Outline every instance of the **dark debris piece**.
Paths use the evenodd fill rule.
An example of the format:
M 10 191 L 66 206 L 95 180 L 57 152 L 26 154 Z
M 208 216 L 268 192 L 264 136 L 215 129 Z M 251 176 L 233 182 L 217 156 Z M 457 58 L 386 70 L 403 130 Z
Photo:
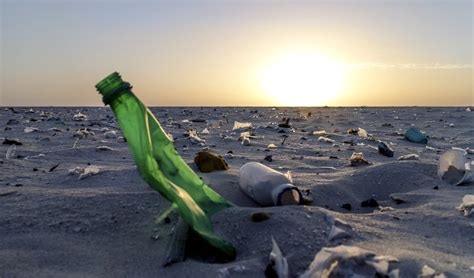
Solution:
M 22 142 L 18 139 L 9 139 L 5 138 L 2 144 L 7 145 L 22 145 Z
M 362 202 L 361 203 L 361 207 L 368 207 L 375 208 L 379 206 L 378 202 L 375 199 L 371 198 Z
M 342 204 L 341 207 L 342 208 L 347 210 L 350 211 L 352 210 L 352 205 L 349 203 L 344 203 L 346 204 Z

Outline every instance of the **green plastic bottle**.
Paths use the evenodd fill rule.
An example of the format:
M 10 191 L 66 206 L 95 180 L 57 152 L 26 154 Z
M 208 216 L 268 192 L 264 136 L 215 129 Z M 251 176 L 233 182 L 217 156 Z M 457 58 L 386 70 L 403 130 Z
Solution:
M 175 207 L 185 222 L 199 235 L 229 259 L 233 259 L 235 255 L 235 250 L 233 246 L 214 234 L 210 216 L 223 209 L 234 206 L 209 187 L 186 163 L 177 152 L 174 145 L 151 112 L 131 91 L 132 86 L 128 82 L 124 82 L 118 73 L 114 72 L 98 83 L 95 87 L 103 97 L 104 105 L 110 105 L 126 138 L 139 172 L 143 179 L 153 188 L 159 192 Z

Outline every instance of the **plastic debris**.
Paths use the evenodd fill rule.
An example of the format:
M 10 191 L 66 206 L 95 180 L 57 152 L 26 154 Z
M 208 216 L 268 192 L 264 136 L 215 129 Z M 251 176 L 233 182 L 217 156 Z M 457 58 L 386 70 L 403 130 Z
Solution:
M 208 129 L 206 128 L 204 128 L 201 132 L 201 134 L 206 135 L 210 133 Z
M 80 112 L 74 115 L 73 116 L 73 120 L 76 121 L 85 121 L 89 118 L 84 114 L 83 114 Z
M 464 212 L 464 216 L 470 216 L 471 214 L 474 215 L 474 195 L 465 195 L 462 200 L 462 202 L 459 207 L 457 207 L 458 210 L 462 212 Z
M 242 139 L 242 143 L 240 143 L 244 146 L 250 146 L 251 144 L 250 139 L 246 137 Z
M 384 142 L 380 141 L 378 144 L 378 152 L 383 155 L 388 157 L 392 157 L 394 156 L 394 152 L 392 148 L 390 148 L 390 146 Z
M 343 221 L 337 218 L 330 218 L 330 222 L 332 225 L 331 230 L 328 237 L 328 240 L 332 242 L 341 239 L 348 238 L 352 236 L 350 232 L 351 230 L 352 232 L 352 228 L 350 225 Z
M 273 237 L 272 238 L 272 250 L 269 257 L 270 259 L 270 263 L 269 263 L 265 272 L 267 277 L 271 277 L 276 275 L 276 277 L 281 278 L 285 278 L 289 277 L 289 269 L 287 260 L 283 255 L 278 245 Z M 269 274 L 269 272 L 273 274 L 273 275 Z
M 89 129 L 87 128 L 81 128 L 83 129 L 78 129 L 73 135 L 73 137 L 79 138 L 81 139 L 90 137 L 94 137 L 95 135 L 95 133 Z
M 441 273 L 442 274 L 436 274 L 436 270 L 435 270 L 427 265 L 424 265 L 421 270 L 421 274 L 417 277 L 424 278 L 446 278 L 445 274 Z
M 191 142 L 193 144 L 204 144 L 206 141 L 198 136 L 197 133 L 198 132 L 194 129 L 189 129 L 185 135 Z
M 78 180 L 81 180 L 86 178 L 97 174 L 101 171 L 99 167 L 90 165 L 91 166 L 84 167 L 86 168 L 76 167 L 74 168 L 69 170 L 69 174 L 74 175 L 78 175 Z
M 241 167 L 239 171 L 239 184 L 242 191 L 248 196 L 260 205 L 265 206 L 294 205 L 301 204 L 302 198 L 300 190 L 292 184 L 291 174 L 288 172 L 286 175 L 274 170 L 269 167 L 257 162 L 248 162 Z
M 335 143 L 335 140 L 325 137 L 321 136 L 318 139 L 319 142 L 329 143 L 331 144 Z
M 300 278 L 319 278 L 342 277 L 387 277 L 399 278 L 399 270 L 397 265 L 398 259 L 391 256 L 378 256 L 372 252 L 355 246 L 349 246 L 341 245 L 339 246 L 330 248 L 328 247 L 323 248 L 318 252 L 305 273 Z
M 237 140 L 241 141 L 246 138 L 250 138 L 251 137 L 251 133 L 247 131 L 240 133 L 239 139 Z
M 370 163 L 364 158 L 363 153 L 359 152 L 355 152 L 351 155 L 350 160 L 350 165 L 353 166 L 358 166 L 369 165 Z
M 362 138 L 367 138 L 368 136 L 368 134 L 366 130 L 361 128 L 352 128 L 347 131 L 348 134 L 357 135 Z
M 109 131 L 108 131 L 104 133 L 105 138 L 108 139 L 113 139 L 117 138 L 117 131 L 113 130 Z
M 411 127 L 407 129 L 404 135 L 405 139 L 411 142 L 423 144 L 427 144 L 428 142 L 428 138 L 426 134 L 417 128 Z
M 7 150 L 6 153 L 5 157 L 6 159 L 10 159 L 13 158 L 16 154 L 16 146 L 15 144 L 11 144 Z
M 278 147 L 274 144 L 272 143 L 268 145 L 267 148 L 268 149 L 275 149 Z
M 108 146 L 97 146 L 96 149 L 98 151 L 113 151 L 114 149 Z
M 453 185 L 460 185 L 466 183 L 474 182 L 474 161 L 468 161 L 466 158 L 467 152 L 463 149 L 457 148 L 453 148 L 440 156 L 438 166 L 438 176 L 443 180 Z
M 326 136 L 327 134 L 328 133 L 324 130 L 317 130 L 319 131 L 314 131 L 313 130 L 312 135 L 321 136 Z
M 242 122 L 234 121 L 234 125 L 232 129 L 233 130 L 246 129 L 250 129 L 252 128 L 252 124 L 249 122 Z
M 228 165 L 222 157 L 206 151 L 200 151 L 202 152 L 198 152 L 194 159 L 194 162 L 197 166 L 200 171 L 204 173 L 207 173 L 220 170 L 227 170 L 229 169 Z
M 25 127 L 24 129 L 24 133 L 31 133 L 39 130 L 37 129 L 39 128 L 31 127 Z
M 419 155 L 415 154 L 405 154 L 407 155 L 403 155 L 399 157 L 398 156 L 398 160 L 402 161 L 409 160 L 419 160 Z

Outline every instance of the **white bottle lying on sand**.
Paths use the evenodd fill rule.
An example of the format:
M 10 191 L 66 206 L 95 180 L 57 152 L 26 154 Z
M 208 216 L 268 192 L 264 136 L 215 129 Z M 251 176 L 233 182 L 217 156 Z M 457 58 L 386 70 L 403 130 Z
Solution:
M 438 170 L 438 176 L 449 183 L 455 185 L 460 185 L 464 183 L 469 183 L 474 182 L 474 161 L 468 161 L 466 157 L 467 153 L 466 150 L 458 148 L 453 148 L 441 155 L 439 159 Z
M 242 166 L 239 171 L 239 182 L 242 191 L 260 205 L 265 206 L 296 205 L 302 203 L 302 195 L 298 188 L 292 184 L 292 181 L 289 175 L 285 175 L 262 164 L 257 162 L 249 162 Z

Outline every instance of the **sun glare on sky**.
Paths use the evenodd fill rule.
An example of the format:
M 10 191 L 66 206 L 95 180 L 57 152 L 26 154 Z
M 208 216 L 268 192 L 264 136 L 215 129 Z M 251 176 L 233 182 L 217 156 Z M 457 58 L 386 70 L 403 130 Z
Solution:
M 262 70 L 261 83 L 263 90 L 280 105 L 289 106 L 320 106 L 325 105 L 327 101 L 335 97 L 342 89 L 344 85 L 344 67 L 339 63 L 324 55 L 313 53 L 288 53 L 277 58 Z

